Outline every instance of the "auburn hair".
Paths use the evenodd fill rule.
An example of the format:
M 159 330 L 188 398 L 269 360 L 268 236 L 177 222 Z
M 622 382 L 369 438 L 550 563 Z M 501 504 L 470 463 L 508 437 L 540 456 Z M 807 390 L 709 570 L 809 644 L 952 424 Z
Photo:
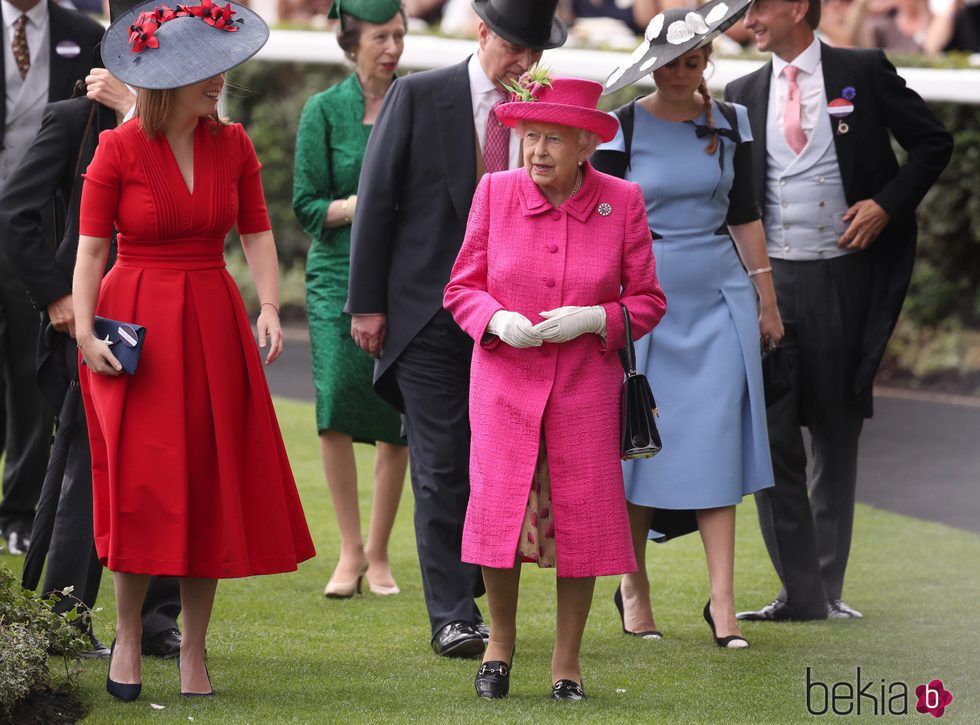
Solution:
M 708 89 L 706 81 L 703 74 L 697 90 L 702 96 L 703 107 L 707 126 L 712 128 L 714 127 L 713 114 L 713 106 L 712 97 Z M 710 155 L 716 154 L 718 146 L 718 140 L 716 134 L 711 134 L 705 152 Z M 713 49 L 712 44 L 709 43 L 701 48 L 706 64 L 710 61 Z
M 141 128 L 149 138 L 153 138 L 163 131 L 167 120 L 173 110 L 176 100 L 177 89 L 164 89 L 160 90 L 146 89 L 139 89 L 136 104 L 136 116 L 138 116 Z M 226 125 L 228 121 L 220 118 L 217 114 L 211 114 L 207 117 L 214 122 L 214 132 L 217 132 L 218 125 Z

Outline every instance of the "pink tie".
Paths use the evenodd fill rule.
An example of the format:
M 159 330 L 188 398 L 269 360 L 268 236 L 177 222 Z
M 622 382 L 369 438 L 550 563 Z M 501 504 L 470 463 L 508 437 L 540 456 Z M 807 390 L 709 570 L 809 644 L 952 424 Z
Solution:
M 798 68 L 788 64 L 783 70 L 788 82 L 788 89 L 783 118 L 783 130 L 785 139 L 792 150 L 799 155 L 808 142 L 801 125 L 801 101 L 800 90 L 797 82 Z
M 496 114 L 497 107 L 502 103 L 508 102 L 508 94 L 498 89 L 500 97 L 494 104 L 488 116 L 483 155 L 485 167 L 488 173 L 506 170 L 509 165 L 509 146 L 511 130 L 499 121 Z

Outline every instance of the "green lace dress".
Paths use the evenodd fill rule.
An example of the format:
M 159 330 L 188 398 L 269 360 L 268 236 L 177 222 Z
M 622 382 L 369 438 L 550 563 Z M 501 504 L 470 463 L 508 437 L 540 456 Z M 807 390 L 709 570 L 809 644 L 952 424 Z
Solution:
M 306 266 L 306 297 L 312 356 L 312 368 L 316 394 L 316 415 L 318 431 L 330 430 L 349 434 L 356 441 L 372 443 L 378 441 L 402 445 L 399 415 L 379 397 L 372 389 L 373 358 L 355 345 L 350 335 L 351 317 L 342 311 L 347 298 L 351 226 L 324 228 L 324 219 L 330 202 L 356 193 L 359 175 L 371 126 L 363 124 L 364 97 L 356 74 L 308 100 L 301 115 L 296 142 L 292 209 L 312 239 Z

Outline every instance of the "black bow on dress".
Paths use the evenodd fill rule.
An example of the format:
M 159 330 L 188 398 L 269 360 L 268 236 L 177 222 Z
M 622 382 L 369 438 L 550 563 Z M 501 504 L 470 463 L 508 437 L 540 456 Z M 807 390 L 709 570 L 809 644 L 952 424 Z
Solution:
M 725 137 L 738 144 L 740 139 L 738 135 L 734 130 L 727 128 L 720 128 L 696 124 L 689 122 L 694 126 L 698 139 L 712 134 Z
M 711 126 L 696 124 L 692 121 L 686 121 L 694 128 L 698 138 L 702 138 L 706 136 L 713 135 L 719 137 L 719 147 L 717 151 L 720 168 L 723 174 L 725 167 L 725 156 L 724 137 L 729 139 L 736 144 L 741 140 L 738 134 L 735 130 L 728 128 L 719 128 Z

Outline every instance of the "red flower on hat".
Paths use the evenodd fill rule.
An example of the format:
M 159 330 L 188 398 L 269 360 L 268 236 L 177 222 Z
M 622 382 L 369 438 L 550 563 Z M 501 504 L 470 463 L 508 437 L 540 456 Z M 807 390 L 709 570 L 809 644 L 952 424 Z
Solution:
M 213 27 L 230 32 L 238 32 L 237 23 L 243 23 L 241 19 L 233 20 L 232 16 L 236 14 L 229 3 L 223 8 L 209 0 L 201 0 L 201 5 L 178 5 L 173 9 L 165 5 L 156 7 L 153 11 L 141 13 L 134 24 L 130 26 L 130 41 L 132 53 L 140 53 L 146 48 L 159 48 L 159 41 L 154 36 L 155 31 L 164 23 L 179 17 L 197 17 Z
M 157 48 L 160 42 L 155 38 L 154 34 L 159 25 L 157 18 L 153 12 L 143 12 L 138 17 L 135 23 L 130 26 L 130 37 L 131 51 L 134 53 L 140 53 L 146 48 Z
M 229 3 L 222 9 L 215 6 L 211 12 L 211 16 L 205 18 L 205 22 L 212 26 L 232 32 L 236 32 L 238 28 L 234 26 L 231 16 L 236 12 L 232 10 Z

